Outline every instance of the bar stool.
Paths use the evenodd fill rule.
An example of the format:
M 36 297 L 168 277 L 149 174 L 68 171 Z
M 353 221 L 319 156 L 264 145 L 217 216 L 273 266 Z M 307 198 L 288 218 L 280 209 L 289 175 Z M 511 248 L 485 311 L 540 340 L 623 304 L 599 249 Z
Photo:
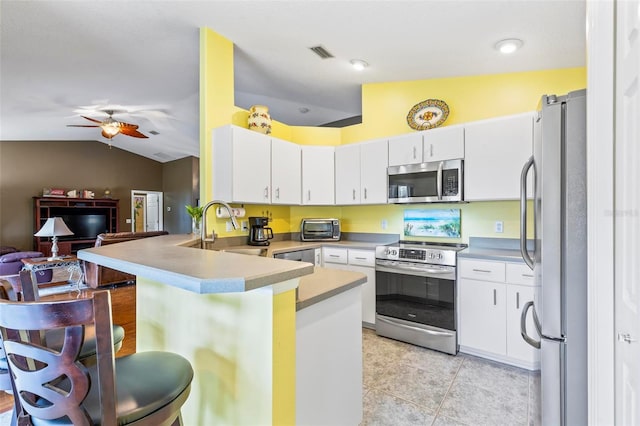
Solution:
M 193 370 L 189 362 L 179 355 L 168 352 L 143 352 L 114 359 L 110 295 L 108 291 L 97 291 L 90 298 L 44 302 L 16 302 L 0 300 L 0 333 L 3 341 L 13 385 L 19 422 L 30 421 L 39 425 L 154 425 L 182 425 L 180 411 L 190 392 Z M 88 367 L 80 362 L 78 355 L 84 340 L 84 331 L 87 326 L 95 327 L 96 349 L 96 364 Z M 39 338 L 39 331 L 64 328 L 65 339 L 61 349 L 51 348 Z

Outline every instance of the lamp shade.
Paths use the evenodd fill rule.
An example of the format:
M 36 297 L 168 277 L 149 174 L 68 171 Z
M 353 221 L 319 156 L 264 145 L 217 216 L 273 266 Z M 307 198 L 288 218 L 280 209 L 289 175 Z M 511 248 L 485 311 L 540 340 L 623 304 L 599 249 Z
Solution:
M 71 231 L 60 217 L 51 217 L 53 218 L 48 218 L 46 222 L 38 232 L 33 235 L 39 237 L 51 237 L 60 236 L 73 235 L 73 232 Z

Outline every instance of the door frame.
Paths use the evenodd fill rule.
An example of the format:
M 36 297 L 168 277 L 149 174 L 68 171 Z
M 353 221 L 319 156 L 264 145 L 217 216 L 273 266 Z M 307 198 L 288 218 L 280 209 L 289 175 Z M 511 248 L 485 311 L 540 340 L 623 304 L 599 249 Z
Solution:
M 153 194 L 158 196 L 158 230 L 164 230 L 163 213 L 164 209 L 163 204 L 163 192 L 159 191 L 137 190 L 131 190 L 131 231 L 136 232 L 135 228 L 136 222 L 136 210 L 134 201 L 136 196 L 144 196 L 145 198 L 144 212 L 143 219 L 144 229 L 146 232 L 146 210 L 147 206 L 146 203 L 147 195 Z
M 615 64 L 615 2 L 588 0 L 587 5 L 587 184 L 588 201 L 587 205 L 588 225 L 588 400 L 589 425 L 615 424 L 615 410 L 614 303 L 614 184 Z

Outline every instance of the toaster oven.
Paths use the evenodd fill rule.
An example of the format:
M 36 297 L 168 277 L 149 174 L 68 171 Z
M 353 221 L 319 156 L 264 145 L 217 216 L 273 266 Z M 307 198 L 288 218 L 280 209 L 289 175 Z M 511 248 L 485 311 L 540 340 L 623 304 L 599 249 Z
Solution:
M 311 218 L 307 219 L 302 219 L 301 224 L 301 241 L 336 241 L 340 240 L 340 223 L 339 219 L 331 218 Z

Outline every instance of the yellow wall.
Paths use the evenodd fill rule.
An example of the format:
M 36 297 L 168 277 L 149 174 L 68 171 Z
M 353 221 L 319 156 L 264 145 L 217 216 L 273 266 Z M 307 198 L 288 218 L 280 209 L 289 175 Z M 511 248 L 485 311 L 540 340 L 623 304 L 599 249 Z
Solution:
M 407 113 L 416 104 L 430 98 L 444 100 L 451 110 L 444 126 L 535 110 L 541 95 L 547 93 L 560 94 L 586 87 L 586 68 L 569 68 L 515 73 L 367 84 L 362 87 L 363 123 L 341 129 L 293 126 L 273 121 L 272 136 L 306 145 L 329 145 L 333 146 L 413 132 L 406 122 Z M 280 206 L 266 205 L 244 205 L 248 217 L 268 215 L 274 219 L 270 224 L 275 233 L 297 232 L 302 217 L 337 217 L 342 219 L 344 232 L 368 232 L 401 234 L 403 229 L 403 213 L 405 209 L 461 208 L 462 234 L 459 240 L 445 239 L 451 241 L 468 242 L 469 236 L 500 237 L 517 237 L 519 224 L 518 202 L 510 201 L 439 205 L 435 204 L 325 207 Z M 211 128 L 229 123 L 246 127 L 248 112 L 233 105 L 233 43 L 206 29 L 202 38 L 202 48 L 207 49 L 207 60 L 203 61 L 201 82 L 203 126 L 201 130 L 201 200 L 211 200 L 211 169 L 206 166 L 210 161 L 210 142 Z M 224 220 L 211 217 L 209 223 L 221 237 L 247 235 L 242 230 L 226 232 Z M 504 233 L 494 233 L 494 224 L 496 220 L 504 221 Z M 382 226 L 383 219 L 387 223 L 386 230 Z

